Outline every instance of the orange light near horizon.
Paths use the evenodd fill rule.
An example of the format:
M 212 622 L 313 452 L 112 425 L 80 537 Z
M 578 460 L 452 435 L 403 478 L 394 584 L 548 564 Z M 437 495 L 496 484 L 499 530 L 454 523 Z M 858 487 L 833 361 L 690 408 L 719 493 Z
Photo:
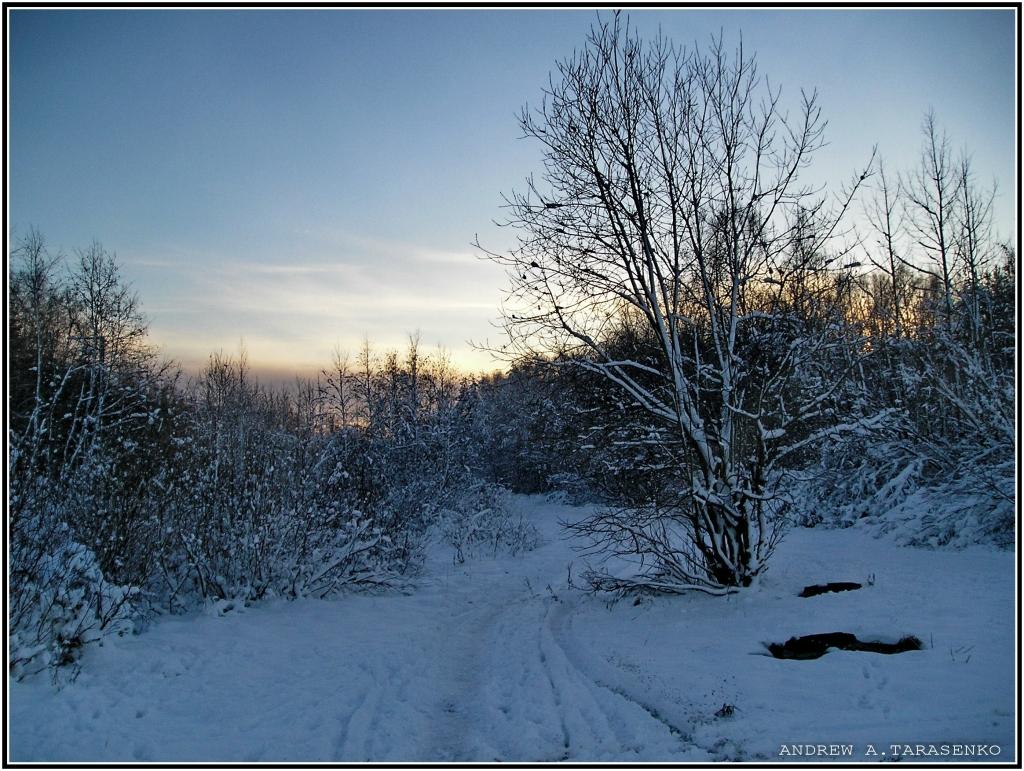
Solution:
M 157 336 L 155 341 L 164 357 L 176 361 L 187 375 L 196 375 L 203 371 L 212 355 L 219 354 L 236 358 L 244 347 L 250 372 L 261 381 L 279 383 L 291 383 L 297 379 L 314 379 L 324 371 L 331 369 L 335 346 L 319 345 L 312 351 L 272 341 L 244 339 L 231 345 L 205 345 L 200 341 L 190 345 L 181 339 L 163 345 Z M 464 346 L 458 349 L 443 349 L 450 367 L 461 375 L 491 374 L 497 371 L 504 372 L 509 368 L 506 363 L 493 358 L 489 352 Z M 382 358 L 391 351 L 396 351 L 401 359 L 408 346 L 408 339 L 395 343 L 377 343 L 370 339 L 371 353 L 377 358 Z M 338 344 L 342 353 L 348 353 L 350 365 L 354 365 L 356 357 L 363 345 L 361 340 L 348 345 Z M 420 356 L 425 360 L 436 360 L 442 351 L 436 346 L 426 346 L 421 342 L 419 348 Z

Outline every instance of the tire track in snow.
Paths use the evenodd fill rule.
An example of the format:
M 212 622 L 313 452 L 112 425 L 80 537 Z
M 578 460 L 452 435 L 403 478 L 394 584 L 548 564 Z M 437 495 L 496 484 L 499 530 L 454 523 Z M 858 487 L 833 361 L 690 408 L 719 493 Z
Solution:
M 570 733 L 565 721 L 563 700 L 547 661 L 539 634 L 543 607 L 534 597 L 518 593 L 507 598 L 491 630 L 490 642 L 486 649 L 486 687 L 480 703 L 490 718 L 483 728 L 489 744 L 496 749 L 496 760 L 544 762 L 558 762 L 567 756 Z
M 360 673 L 367 676 L 369 680 L 361 689 L 361 694 L 352 710 L 342 718 L 342 725 L 335 743 L 333 761 L 349 760 L 369 761 L 373 759 L 372 745 L 375 734 L 375 728 L 379 722 L 379 709 L 381 700 L 382 680 L 366 667 L 361 665 Z
M 439 668 L 440 679 L 445 686 L 431 713 L 430 741 L 424 757 L 432 761 L 469 761 L 487 759 L 479 756 L 481 727 L 478 719 L 483 710 L 481 702 L 487 691 L 486 686 L 490 671 L 484 664 L 498 622 L 508 610 L 507 603 L 501 602 L 500 595 L 490 603 L 454 615 L 443 624 L 447 646 L 434 655 L 445 657 Z
M 383 662 L 360 666 L 359 699 L 345 717 L 335 742 L 334 760 L 384 760 L 397 737 L 406 754 L 392 756 L 396 759 L 441 762 L 487 761 L 530 762 L 672 760 L 694 748 L 687 734 L 643 698 L 637 698 L 625 672 L 603 670 L 572 635 L 572 619 L 582 606 L 570 589 L 551 590 L 564 575 L 560 555 L 545 552 L 544 547 L 498 573 L 490 563 L 469 569 L 434 600 L 439 613 L 419 641 L 423 647 L 418 667 L 405 658 L 394 671 Z M 548 594 L 536 592 L 533 587 L 548 584 Z
M 569 731 L 566 723 L 561 695 L 556 685 L 552 671 L 543 648 L 543 641 L 542 636 L 538 634 L 537 642 L 539 659 L 544 669 L 554 700 L 555 705 L 558 712 L 563 741 L 564 752 L 558 761 L 569 761 L 571 750 L 571 744 Z M 546 619 L 547 611 L 544 613 Z
M 565 642 L 564 622 L 574 609 L 556 598 L 521 593 L 497 603 L 498 610 L 488 619 L 489 631 L 473 636 L 480 648 L 481 675 L 477 684 L 478 714 L 493 714 L 500 727 L 488 723 L 478 726 L 492 747 L 508 746 L 499 732 L 515 737 L 533 736 L 533 754 L 523 757 L 521 747 L 498 759 L 550 762 L 577 760 L 665 759 L 692 748 L 687 734 L 661 715 L 659 711 L 622 689 L 593 676 L 571 652 L 572 645 Z M 496 693 L 486 688 L 488 681 L 513 671 L 520 673 L 520 678 L 507 677 L 503 687 Z M 499 704 L 492 703 L 495 695 L 502 700 Z M 548 733 L 537 727 L 548 725 Z
M 620 686 L 612 685 L 588 672 L 575 651 L 578 646 L 566 643 L 567 635 L 565 626 L 573 609 L 560 602 L 558 611 L 545 614 L 545 621 L 552 640 L 561 652 L 565 660 L 578 676 L 600 689 L 613 695 L 632 707 L 641 710 L 650 718 L 655 721 L 680 745 L 694 746 L 688 733 L 674 724 L 662 715 L 660 711 Z
M 336 762 L 344 760 L 349 758 L 348 747 L 348 739 L 350 727 L 353 719 L 366 702 L 369 694 L 369 688 L 364 688 L 357 702 L 352 709 L 340 718 L 340 727 L 336 738 L 335 738 L 331 760 Z
M 563 724 L 567 726 L 569 756 L 575 754 L 577 758 L 595 756 L 618 756 L 624 752 L 635 751 L 632 731 L 627 730 L 626 717 L 598 686 L 599 685 L 575 667 L 555 638 L 550 627 L 550 603 L 545 608 L 538 630 L 542 651 L 546 648 L 547 652 L 544 658 L 548 671 L 552 673 L 552 686 L 558 696 Z M 557 678 L 553 675 L 557 664 L 559 674 Z

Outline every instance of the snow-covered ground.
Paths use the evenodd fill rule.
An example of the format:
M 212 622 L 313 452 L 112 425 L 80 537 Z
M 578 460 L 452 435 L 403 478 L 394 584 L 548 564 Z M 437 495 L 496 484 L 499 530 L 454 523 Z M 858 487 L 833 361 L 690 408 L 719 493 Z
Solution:
M 582 561 L 559 536 L 558 518 L 580 516 L 582 511 L 537 498 L 516 498 L 513 503 L 542 530 L 545 544 L 520 558 L 478 559 L 456 567 L 440 548 L 432 557 L 420 589 L 410 596 L 348 597 L 331 601 L 272 602 L 231 612 L 164 619 L 140 636 L 112 639 L 86 653 L 78 680 L 56 691 L 47 676 L 9 685 L 11 761 L 596 761 L 823 760 L 816 745 L 853 745 L 835 761 L 892 760 L 893 744 L 950 752 L 946 757 L 906 756 L 905 761 L 1015 761 L 1014 556 L 982 547 L 951 553 L 896 547 L 859 531 L 792 530 L 757 587 L 724 599 L 700 595 L 611 602 L 567 586 L 569 561 L 577 575 Z M 919 636 L 926 649 L 897 655 L 836 651 L 812 661 L 777 660 L 767 655 L 761 641 L 786 641 L 790 636 L 835 631 L 894 641 L 905 633 Z M 803 599 L 796 595 L 805 584 L 844 580 L 864 582 L 872 574 L 875 582 L 862 590 Z M 982 745 L 999 756 L 956 757 L 954 744 Z

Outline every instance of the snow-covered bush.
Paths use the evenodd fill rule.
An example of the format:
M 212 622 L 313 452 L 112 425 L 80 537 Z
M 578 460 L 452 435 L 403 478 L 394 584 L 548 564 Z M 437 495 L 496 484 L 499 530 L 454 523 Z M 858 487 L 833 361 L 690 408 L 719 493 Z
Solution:
M 797 519 L 801 524 L 812 525 L 819 523 L 847 528 L 862 519 L 882 516 L 907 498 L 923 483 L 924 463 L 920 457 L 908 451 L 890 438 L 849 437 L 831 444 L 823 450 L 820 464 L 805 471 L 797 495 Z
M 1003 547 L 1012 547 L 1015 519 L 1012 449 L 1005 463 L 979 466 L 949 457 L 950 465 L 933 463 L 926 453 L 906 442 L 890 440 L 852 443 L 831 447 L 822 464 L 800 488 L 798 513 L 807 523 L 841 527 L 866 526 L 881 534 L 890 534 L 899 544 L 957 548 L 977 543 L 989 543 Z
M 872 434 L 842 438 L 825 448 L 816 467 L 807 469 L 801 508 L 803 516 L 843 527 L 862 522 L 907 544 L 956 547 L 982 542 L 1008 547 L 1013 544 L 1015 522 L 1013 397 L 1013 373 L 947 336 L 925 341 L 904 341 L 897 346 L 896 365 L 883 368 L 879 374 L 896 393 L 894 399 L 900 406 L 884 429 Z
M 18 590 L 19 606 L 13 618 L 10 642 L 10 668 L 15 677 L 20 678 L 46 669 L 74 664 L 87 644 L 98 641 L 105 634 L 125 632 L 133 627 L 132 590 L 108 583 L 104 578 L 94 553 L 81 544 L 68 540 L 42 560 L 37 574 L 24 580 Z
M 54 482 L 41 478 L 25 479 L 12 476 L 10 496 L 9 653 L 9 672 L 18 679 L 44 670 L 75 664 L 85 645 L 96 641 L 106 634 L 125 631 L 132 625 L 134 589 L 115 585 L 106 580 L 94 552 L 74 539 L 72 530 L 63 518 L 66 512 L 63 501 L 66 497 Z M 15 448 L 11 456 L 17 462 L 19 450 Z
M 170 462 L 176 472 L 168 479 L 160 514 L 163 534 L 151 593 L 157 605 L 172 610 L 202 601 L 254 601 L 269 597 L 324 596 L 348 587 L 389 586 L 399 581 L 408 560 L 386 516 L 360 496 L 360 479 L 353 474 L 356 443 L 344 435 L 331 437 L 291 430 L 274 414 L 273 395 L 263 392 L 247 379 L 244 362 L 214 358 L 193 399 L 190 421 Z
M 453 560 L 458 563 L 480 556 L 495 556 L 501 552 L 514 556 L 537 547 L 541 541 L 536 527 L 510 511 L 507 502 L 507 493 L 496 485 L 480 483 L 470 487 L 456 497 L 440 514 L 440 529 L 443 539 L 454 549 Z

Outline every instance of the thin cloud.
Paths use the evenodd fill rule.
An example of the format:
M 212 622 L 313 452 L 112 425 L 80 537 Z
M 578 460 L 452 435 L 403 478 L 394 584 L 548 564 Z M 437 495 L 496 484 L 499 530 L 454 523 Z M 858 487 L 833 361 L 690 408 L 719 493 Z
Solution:
M 153 342 L 192 371 L 203 365 L 212 351 L 233 351 L 244 337 L 252 363 L 274 368 L 322 366 L 329 362 L 334 341 L 344 341 L 344 347 L 355 350 L 366 333 L 383 349 L 404 347 L 409 333 L 419 329 L 424 341 L 450 349 L 454 364 L 471 369 L 490 369 L 489 357 L 473 349 L 467 340 L 481 337 L 497 314 L 503 273 L 468 250 L 449 250 L 433 244 L 425 246 L 323 228 L 315 230 L 293 231 L 287 251 L 276 250 L 273 244 L 215 250 L 178 245 L 148 250 L 124 263 L 131 269 L 160 269 L 161 285 L 172 294 L 146 304 Z

